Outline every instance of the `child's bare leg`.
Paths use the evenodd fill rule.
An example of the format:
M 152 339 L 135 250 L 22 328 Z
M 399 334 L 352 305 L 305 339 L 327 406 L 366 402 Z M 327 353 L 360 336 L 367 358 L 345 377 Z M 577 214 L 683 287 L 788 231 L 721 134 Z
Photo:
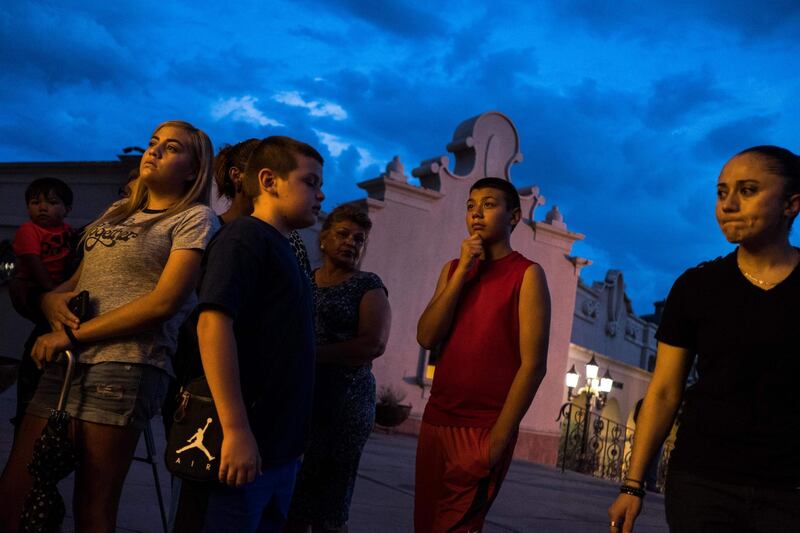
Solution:
M 79 448 L 79 464 L 76 474 L 73 507 L 77 532 L 114 533 L 119 502 L 123 486 L 141 431 L 131 428 L 80 421 L 76 421 L 76 443 Z

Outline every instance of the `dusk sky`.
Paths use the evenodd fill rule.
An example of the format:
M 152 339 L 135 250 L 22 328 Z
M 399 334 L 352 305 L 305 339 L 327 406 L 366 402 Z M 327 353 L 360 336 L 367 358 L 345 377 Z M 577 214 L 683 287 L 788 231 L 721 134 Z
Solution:
M 64 1 L 3 2 L 0 14 L 0 161 L 110 160 L 126 146 L 145 145 L 154 125 L 166 119 L 185 119 L 207 131 L 216 145 L 275 134 L 291 135 L 318 146 L 325 157 L 326 208 L 365 195 L 354 183 L 377 176 L 394 154 L 400 156 L 409 172 L 422 160 L 443 154 L 456 126 L 464 119 L 492 109 L 508 115 L 518 128 L 524 160 L 511 170 L 516 186 L 538 184 L 548 204 L 536 212 L 539 220 L 556 203 L 570 229 L 587 235 L 573 252 L 595 262 L 582 273 L 586 282 L 603 279 L 608 268 L 622 269 L 637 314 L 650 313 L 653 301 L 664 298 L 674 279 L 687 267 L 730 251 L 714 221 L 715 181 L 723 163 L 737 151 L 755 144 L 778 144 L 797 152 L 800 118 L 800 1 L 668 1 L 448 2 L 316 1 L 274 2 Z

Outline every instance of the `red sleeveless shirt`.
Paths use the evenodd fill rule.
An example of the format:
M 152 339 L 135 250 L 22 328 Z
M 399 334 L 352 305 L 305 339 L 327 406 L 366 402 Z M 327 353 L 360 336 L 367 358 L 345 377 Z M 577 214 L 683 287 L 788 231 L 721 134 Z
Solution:
M 488 428 L 493 426 L 503 407 L 508 392 L 520 366 L 519 311 L 519 295 L 525 271 L 534 263 L 516 251 L 496 261 L 480 261 L 470 273 L 461 293 L 453 319 L 451 330 L 442 347 L 441 356 L 437 363 L 431 393 L 423 417 L 425 422 L 435 425 Z M 449 279 L 456 267 L 457 259 L 450 263 Z

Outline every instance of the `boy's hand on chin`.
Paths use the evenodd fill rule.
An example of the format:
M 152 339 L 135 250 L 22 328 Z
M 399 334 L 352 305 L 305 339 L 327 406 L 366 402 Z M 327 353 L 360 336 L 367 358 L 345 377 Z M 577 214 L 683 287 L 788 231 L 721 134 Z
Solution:
M 483 254 L 483 243 L 481 237 L 476 232 L 469 237 L 463 240 L 461 246 L 461 252 L 459 260 L 458 267 L 460 269 L 465 273 L 470 271 L 477 261 Z

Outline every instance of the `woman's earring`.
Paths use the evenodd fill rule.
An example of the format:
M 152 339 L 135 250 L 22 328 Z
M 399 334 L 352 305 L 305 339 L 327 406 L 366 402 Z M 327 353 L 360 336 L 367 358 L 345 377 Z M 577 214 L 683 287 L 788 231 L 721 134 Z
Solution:
M 325 246 L 324 248 L 324 244 L 320 244 L 320 250 L 323 250 L 324 252 Z

